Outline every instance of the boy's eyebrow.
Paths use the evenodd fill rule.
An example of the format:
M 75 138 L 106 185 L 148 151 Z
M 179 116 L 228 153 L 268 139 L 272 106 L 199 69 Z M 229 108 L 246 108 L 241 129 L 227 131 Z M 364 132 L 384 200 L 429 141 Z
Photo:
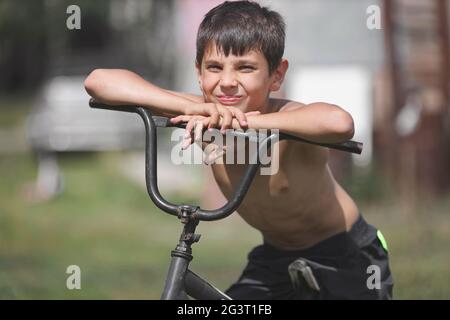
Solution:
M 243 59 L 239 59 L 234 63 L 237 64 L 246 64 L 257 65 L 258 63 L 258 62 L 250 60 Z M 222 64 L 218 61 L 210 59 L 205 61 L 205 64 Z
M 207 60 L 206 59 L 205 64 L 219 64 L 221 63 L 215 60 Z
M 256 61 L 249 60 L 243 59 L 239 60 L 236 62 L 239 64 L 247 64 L 256 65 L 259 63 Z

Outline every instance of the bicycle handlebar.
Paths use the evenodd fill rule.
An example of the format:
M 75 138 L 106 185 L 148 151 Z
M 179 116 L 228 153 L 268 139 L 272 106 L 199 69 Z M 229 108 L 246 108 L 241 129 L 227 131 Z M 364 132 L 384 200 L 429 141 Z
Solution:
M 185 128 L 186 124 L 172 124 L 168 117 L 152 116 L 151 111 L 146 108 L 134 105 L 124 105 L 114 106 L 98 102 L 94 99 L 90 99 L 89 104 L 91 108 L 136 113 L 140 115 L 144 122 L 146 133 L 146 146 L 145 150 L 146 164 L 145 168 L 147 191 L 150 197 L 157 207 L 170 214 L 180 217 L 186 211 L 190 211 L 192 218 L 202 221 L 210 221 L 222 219 L 234 212 L 239 206 L 243 200 L 247 192 L 259 166 L 258 154 L 276 139 L 283 140 L 288 139 L 331 148 L 359 154 L 361 153 L 363 144 L 355 141 L 348 141 L 336 144 L 320 143 L 314 142 L 284 133 L 276 134 L 272 134 L 262 140 L 260 143 L 258 152 L 254 152 L 251 156 L 250 162 L 234 194 L 232 199 L 220 208 L 213 210 L 206 210 L 190 205 L 176 205 L 169 202 L 162 197 L 157 186 L 157 163 L 156 159 L 157 141 L 156 127 L 172 127 Z M 235 131 L 230 133 L 231 135 L 251 138 L 251 135 L 244 133 Z

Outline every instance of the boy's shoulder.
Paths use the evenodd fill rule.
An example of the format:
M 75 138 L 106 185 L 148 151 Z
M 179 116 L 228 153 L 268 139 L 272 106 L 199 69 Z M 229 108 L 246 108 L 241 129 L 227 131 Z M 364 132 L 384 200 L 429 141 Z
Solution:
M 306 106 L 306 104 L 299 102 L 286 99 L 276 98 L 270 98 L 270 111 L 268 112 L 279 112 L 290 111 Z

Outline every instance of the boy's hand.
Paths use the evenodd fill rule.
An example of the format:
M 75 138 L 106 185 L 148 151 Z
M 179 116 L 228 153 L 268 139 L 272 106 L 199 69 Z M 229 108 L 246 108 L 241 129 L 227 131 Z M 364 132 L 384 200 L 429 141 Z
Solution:
M 239 109 L 235 107 L 231 107 L 225 106 L 215 103 L 201 103 L 199 104 L 194 104 L 187 109 L 186 110 L 185 115 L 199 115 L 209 117 L 211 118 L 208 125 L 208 129 L 213 128 L 218 128 L 220 124 L 222 134 L 227 129 L 231 128 L 232 126 L 233 119 L 237 119 L 242 129 L 247 127 L 246 115 Z
M 219 117 L 219 123 L 215 126 L 213 121 L 212 116 L 190 115 L 182 115 L 169 119 L 174 124 L 182 122 L 187 122 L 185 134 L 183 138 L 182 149 L 184 150 L 188 148 L 190 144 L 196 141 L 201 141 L 204 128 L 213 129 L 211 128 L 218 127 L 223 127 L 224 118 Z M 234 129 L 244 129 L 247 127 L 242 127 L 240 123 L 237 119 L 233 118 L 232 119 L 230 127 Z M 245 117 L 258 115 L 261 113 L 258 111 L 251 111 L 253 112 L 242 113 Z M 220 131 L 224 134 L 225 130 Z

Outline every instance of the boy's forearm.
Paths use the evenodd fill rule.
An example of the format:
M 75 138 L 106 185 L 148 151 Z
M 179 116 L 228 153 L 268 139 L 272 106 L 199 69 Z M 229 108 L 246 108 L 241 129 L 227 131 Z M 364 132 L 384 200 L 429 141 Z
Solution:
M 248 117 L 248 122 L 249 128 L 258 129 L 278 129 L 283 132 L 306 139 L 311 141 L 323 143 L 337 143 L 349 140 L 354 136 L 354 126 L 352 116 L 342 109 L 336 106 L 324 103 L 315 103 L 294 110 L 271 113 Z
M 171 93 L 154 85 L 132 72 L 124 70 L 106 69 L 97 69 L 90 74 L 85 81 L 85 87 L 87 92 L 93 97 L 102 102 L 114 105 L 130 104 L 143 106 L 152 110 L 156 113 L 167 115 L 175 115 L 184 114 L 186 109 L 194 102 L 182 97 Z

